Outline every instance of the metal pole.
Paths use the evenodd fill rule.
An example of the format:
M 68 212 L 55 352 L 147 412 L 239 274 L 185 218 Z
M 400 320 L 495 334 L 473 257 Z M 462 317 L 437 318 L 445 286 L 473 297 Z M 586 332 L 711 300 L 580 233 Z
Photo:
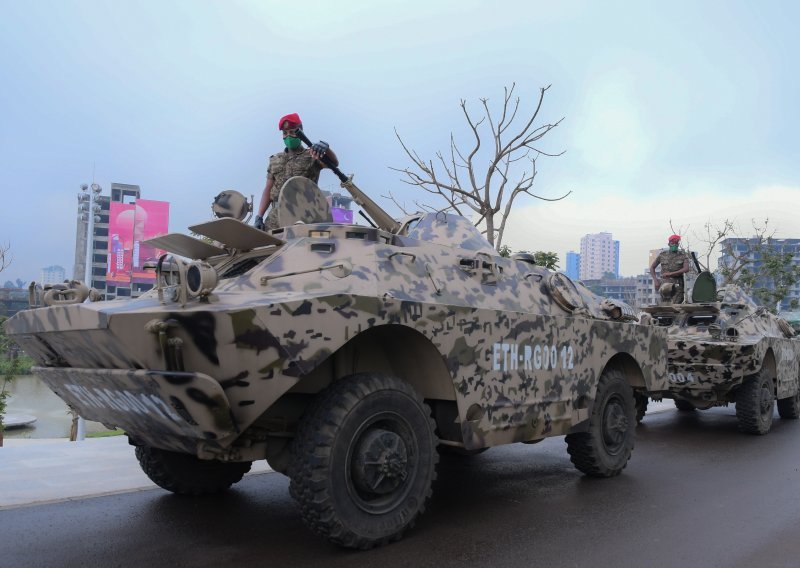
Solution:
M 89 192 L 88 209 L 87 243 L 86 252 L 85 275 L 84 282 L 90 289 L 92 286 L 92 271 L 94 243 L 95 205 L 97 195 L 98 197 L 101 189 L 98 184 L 93 183 Z M 85 419 L 79 415 L 77 419 L 77 424 L 76 441 L 81 441 L 85 440 Z

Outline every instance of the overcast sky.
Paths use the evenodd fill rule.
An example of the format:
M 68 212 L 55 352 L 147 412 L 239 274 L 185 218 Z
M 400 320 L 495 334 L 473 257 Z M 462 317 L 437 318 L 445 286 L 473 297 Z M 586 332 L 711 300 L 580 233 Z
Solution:
M 482 96 L 499 111 L 504 87 L 515 83 L 524 111 L 531 112 L 540 87 L 551 85 L 540 114 L 541 122 L 564 121 L 542 143 L 541 149 L 565 155 L 539 161 L 535 192 L 549 198 L 571 190 L 569 198 L 552 204 L 529 198 L 518 203 L 504 241 L 514 250 L 554 250 L 562 260 L 584 234 L 608 231 L 621 242 L 621 272 L 629 276 L 645 270 L 648 250 L 664 246 L 672 225 L 690 237 L 708 221 L 738 218 L 745 234 L 752 218 L 768 218 L 780 237 L 800 237 L 800 82 L 798 68 L 800 7 L 794 2 L 415 2 L 328 2 L 158 1 L 105 2 L 0 0 L 0 244 L 10 245 L 13 260 L 0 279 L 38 279 L 42 267 L 58 263 L 72 273 L 78 187 L 95 179 L 108 192 L 111 182 L 140 184 L 143 197 L 171 202 L 171 232 L 209 217 L 211 200 L 221 189 L 234 188 L 259 200 L 269 155 L 282 148 L 276 120 L 288 112 L 299 112 L 311 138 L 328 140 L 357 184 L 393 213 L 398 211 L 379 197 L 391 192 L 409 205 L 418 197 L 392 168 L 410 165 L 394 135 L 394 129 L 426 159 L 448 147 L 451 132 L 468 144 L 459 102 L 462 97 L 477 114 Z M 323 171 L 320 186 L 335 189 L 335 176 Z

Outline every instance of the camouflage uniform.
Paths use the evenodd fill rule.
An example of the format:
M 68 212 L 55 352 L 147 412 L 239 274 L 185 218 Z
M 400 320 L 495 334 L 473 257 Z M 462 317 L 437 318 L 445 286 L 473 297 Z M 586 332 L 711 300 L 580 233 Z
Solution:
M 288 179 L 295 176 L 303 176 L 317 183 L 323 166 L 320 162 L 312 157 L 308 148 L 301 151 L 293 151 L 287 150 L 270 156 L 267 177 L 274 179 L 270 195 L 270 210 L 265 222 L 265 230 L 277 229 L 279 225 L 277 217 L 277 203 L 281 188 Z
M 688 260 L 687 254 L 683 251 L 678 251 L 674 252 L 667 250 L 663 250 L 658 256 L 656 262 L 661 268 L 661 274 L 674 272 L 680 270 Z M 661 277 L 662 283 L 671 283 L 675 284 L 675 289 L 672 299 L 672 303 L 678 304 L 684 302 L 684 276 L 682 274 L 674 277 Z

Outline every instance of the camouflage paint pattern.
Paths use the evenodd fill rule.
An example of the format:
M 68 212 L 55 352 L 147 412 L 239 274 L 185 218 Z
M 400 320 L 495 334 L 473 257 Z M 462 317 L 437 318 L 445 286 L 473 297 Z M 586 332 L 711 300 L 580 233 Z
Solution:
M 191 280 L 193 267 L 212 266 L 220 278 L 212 291 L 191 297 L 186 283 L 159 276 L 160 287 L 136 299 L 54 306 L 22 311 L 5 323 L 6 330 L 41 367 L 37 371 L 51 388 L 86 418 L 121 427 L 138 443 L 223 459 L 263 459 L 266 445 L 292 436 L 299 417 L 288 410 L 291 400 L 305 400 L 338 378 L 365 371 L 389 373 L 409 382 L 425 399 L 455 402 L 463 447 L 474 449 L 585 430 L 601 373 L 610 366 L 622 371 L 637 391 L 666 392 L 666 329 L 638 323 L 629 305 L 604 299 L 566 277 L 526 261 L 500 257 L 472 224 L 462 217 L 431 213 L 403 223 L 399 234 L 368 227 L 330 223 L 294 224 L 268 233 L 271 244 L 244 251 L 219 243 L 225 253 L 188 264 L 176 272 Z M 230 218 L 194 226 L 221 239 L 235 230 L 238 220 Z M 253 229 L 243 224 L 237 242 L 259 242 L 246 236 Z M 184 241 L 176 241 L 181 251 L 192 249 Z
M 758 305 L 736 285 L 719 290 L 717 302 L 647 307 L 643 309 L 668 330 L 669 397 L 686 400 L 700 406 L 733 402 L 736 390 L 745 378 L 767 366 L 775 380 L 775 394 L 778 399 L 794 396 L 800 387 L 800 345 L 788 323 Z
M 314 182 L 305 177 L 295 176 L 286 181 L 282 188 L 275 206 L 277 210 L 277 219 L 280 226 L 292 225 L 298 222 L 308 223 L 331 222 L 332 218 L 329 204 Z
M 285 183 L 292 178 L 298 176 L 306 178 L 315 183 L 319 180 L 320 173 L 323 168 L 322 163 L 311 156 L 310 149 L 295 150 L 287 150 L 270 156 L 267 177 L 273 180 L 272 190 L 270 196 L 271 207 L 265 222 L 267 229 L 274 229 L 281 226 L 277 204 L 279 200 L 280 193 Z

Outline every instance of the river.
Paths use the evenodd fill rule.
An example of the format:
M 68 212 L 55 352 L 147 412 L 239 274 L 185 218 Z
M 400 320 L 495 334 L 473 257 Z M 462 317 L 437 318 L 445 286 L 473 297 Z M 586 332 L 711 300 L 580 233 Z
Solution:
M 6 415 L 16 414 L 31 415 L 38 419 L 35 423 L 28 427 L 5 429 L 4 438 L 69 438 L 72 417 L 66 404 L 58 397 L 35 375 L 23 375 L 18 377 L 5 388 L 11 393 L 7 403 Z M 86 432 L 90 433 L 109 430 L 104 426 L 96 422 L 86 421 Z

